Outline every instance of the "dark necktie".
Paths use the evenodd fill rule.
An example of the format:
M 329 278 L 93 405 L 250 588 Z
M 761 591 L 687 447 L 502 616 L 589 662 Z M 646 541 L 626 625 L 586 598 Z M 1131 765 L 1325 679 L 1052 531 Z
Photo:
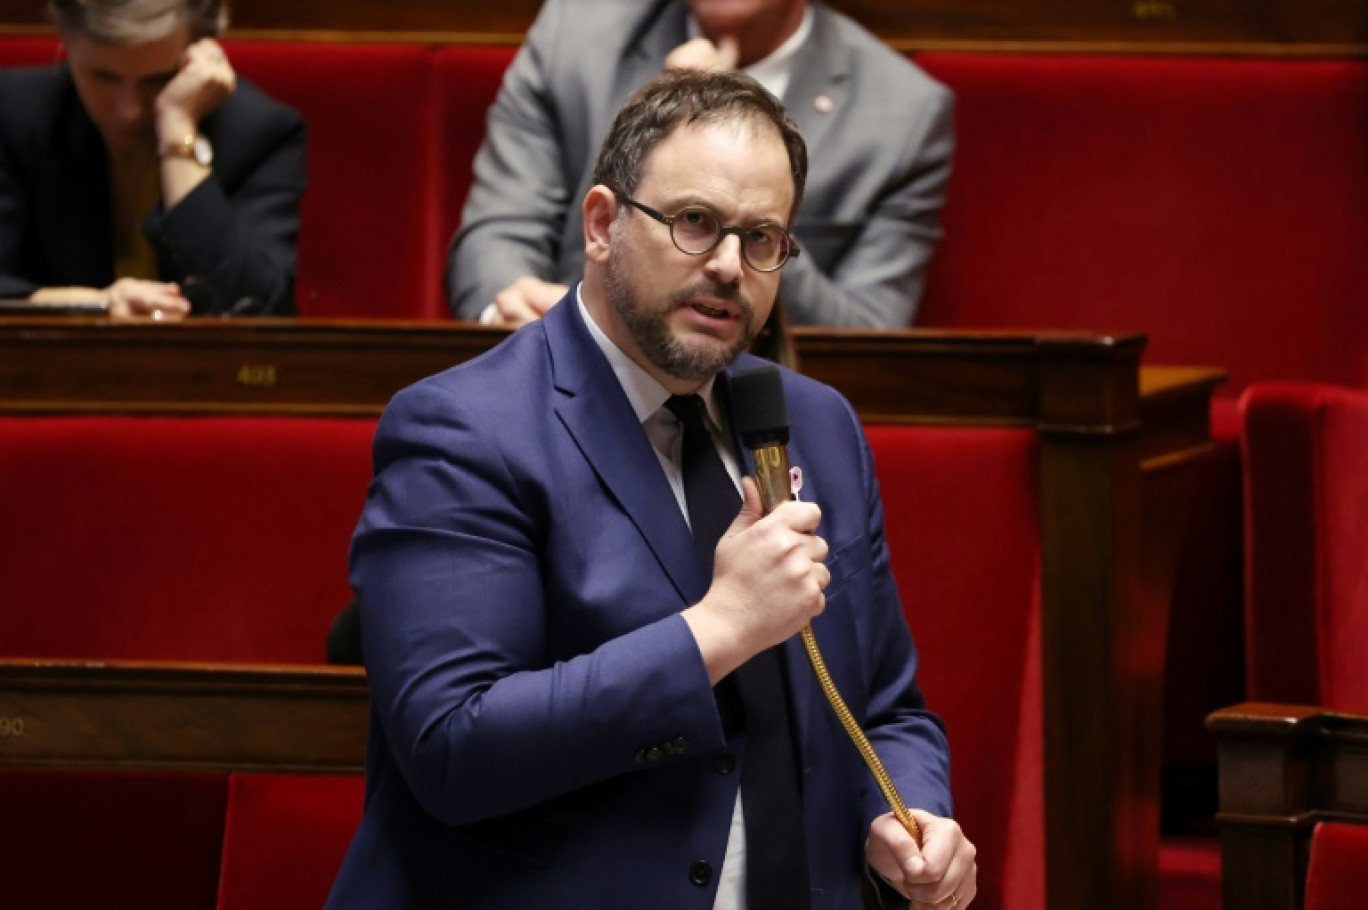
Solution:
M 746 746 L 741 781 L 746 836 L 747 910 L 801 910 L 810 906 L 802 807 L 795 745 L 790 730 L 787 693 L 784 685 L 777 647 L 758 654 L 717 685 L 717 693 L 724 715 L 733 712 L 737 700 L 744 715 Z M 704 405 L 699 395 L 673 396 L 665 404 L 683 424 L 682 471 L 688 512 L 700 565 L 710 578 L 717 541 L 735 518 L 741 502 L 704 422 Z

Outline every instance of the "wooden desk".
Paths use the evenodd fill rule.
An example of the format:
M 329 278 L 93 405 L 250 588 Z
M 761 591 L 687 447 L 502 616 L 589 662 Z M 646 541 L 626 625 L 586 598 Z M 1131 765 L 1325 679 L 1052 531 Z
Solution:
M 1173 572 L 1184 531 L 1195 465 L 1209 453 L 1208 398 L 1224 376 L 1218 369 L 1140 368 L 1143 337 L 1027 333 L 875 332 L 799 329 L 794 334 L 803 371 L 842 390 L 866 422 L 1033 427 L 1039 438 L 1048 910 L 1152 910 L 1157 904 L 1162 673 Z M 506 333 L 470 325 L 278 320 L 194 321 L 178 325 L 15 319 L 0 322 L 0 412 L 57 413 L 376 415 L 396 389 L 486 350 Z M 203 755 L 167 756 L 161 731 L 128 728 L 129 750 L 112 756 L 92 730 L 89 753 L 105 761 L 219 762 L 227 757 L 205 744 Z M 80 703 L 107 685 L 128 687 L 138 668 L 93 671 L 87 680 L 70 667 L 61 669 L 65 698 Z M 70 739 L 31 739 L 21 754 L 0 739 L 0 762 L 73 761 L 81 748 Z M 298 727 L 285 732 L 271 714 L 260 722 L 298 745 L 312 737 Z M 336 715 L 319 710 L 319 742 L 329 742 Z M 0 715 L 13 705 L 14 687 L 0 674 Z M 285 748 L 284 768 L 309 764 Z M 97 716 L 79 707 L 68 707 L 76 719 Z M 197 689 L 176 697 L 201 699 Z

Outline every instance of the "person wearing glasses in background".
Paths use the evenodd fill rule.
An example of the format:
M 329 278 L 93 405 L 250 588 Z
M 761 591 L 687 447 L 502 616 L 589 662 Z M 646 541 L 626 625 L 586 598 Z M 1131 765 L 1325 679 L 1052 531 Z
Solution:
M 0 71 L 0 298 L 25 297 L 36 303 L 104 303 L 112 316 L 175 320 L 191 314 L 292 313 L 300 198 L 305 186 L 305 124 L 299 115 L 238 77 L 216 38 L 226 25 L 226 5 L 218 0 L 53 0 L 49 6 L 67 56 L 60 66 Z
M 364 814 L 329 896 L 328 910 L 375 908 L 773 910 L 853 910 L 865 906 L 963 910 L 976 899 L 976 850 L 952 817 L 947 736 L 916 685 L 918 659 L 890 570 L 872 457 L 854 409 L 831 387 L 774 366 L 793 426 L 788 455 L 807 474 L 802 497 L 765 512 L 736 435 L 736 370 L 764 363 L 746 352 L 776 301 L 781 275 L 809 254 L 788 232 L 802 197 L 808 162 L 802 136 L 775 97 L 744 74 L 674 70 L 647 83 L 614 120 L 581 206 L 584 277 L 552 308 L 486 354 L 398 392 L 376 428 L 373 477 L 350 551 L 350 580 L 359 600 L 372 705 Z M 921 844 L 894 817 L 819 686 L 797 633 L 811 621 L 831 674 L 920 825 Z
M 488 118 L 487 134 L 475 161 L 472 187 L 447 259 L 446 287 L 451 312 L 458 318 L 516 327 L 538 317 L 561 298 L 584 264 L 578 201 L 592 184 L 593 158 L 615 112 L 633 90 L 664 68 L 742 69 L 783 100 L 809 146 L 812 166 L 808 189 L 793 231 L 804 254 L 784 267 L 782 310 L 793 324 L 885 328 L 911 325 L 939 231 L 953 151 L 953 100 L 951 92 L 848 18 L 812 0 L 546 0 L 507 74 Z

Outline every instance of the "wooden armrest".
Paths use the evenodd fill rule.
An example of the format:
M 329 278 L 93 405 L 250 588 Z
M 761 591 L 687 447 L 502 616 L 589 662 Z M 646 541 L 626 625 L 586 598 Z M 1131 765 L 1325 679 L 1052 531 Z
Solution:
M 1245 702 L 1210 714 L 1205 726 L 1216 739 L 1218 752 L 1223 907 L 1256 910 L 1296 910 L 1302 906 L 1312 829 L 1320 820 L 1368 824 L 1368 717 L 1311 706 Z
M 0 660 L 0 768 L 151 769 L 190 771 L 249 771 L 343 773 L 363 773 L 369 706 L 369 688 L 361 668 L 122 662 Z

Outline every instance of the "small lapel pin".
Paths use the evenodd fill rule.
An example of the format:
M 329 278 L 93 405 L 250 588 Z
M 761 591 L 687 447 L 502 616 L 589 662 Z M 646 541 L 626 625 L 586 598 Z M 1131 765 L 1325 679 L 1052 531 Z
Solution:
M 819 94 L 814 98 L 813 103 L 815 109 L 820 113 L 825 114 L 830 113 L 833 109 L 834 103 L 831 97 L 825 94 Z

